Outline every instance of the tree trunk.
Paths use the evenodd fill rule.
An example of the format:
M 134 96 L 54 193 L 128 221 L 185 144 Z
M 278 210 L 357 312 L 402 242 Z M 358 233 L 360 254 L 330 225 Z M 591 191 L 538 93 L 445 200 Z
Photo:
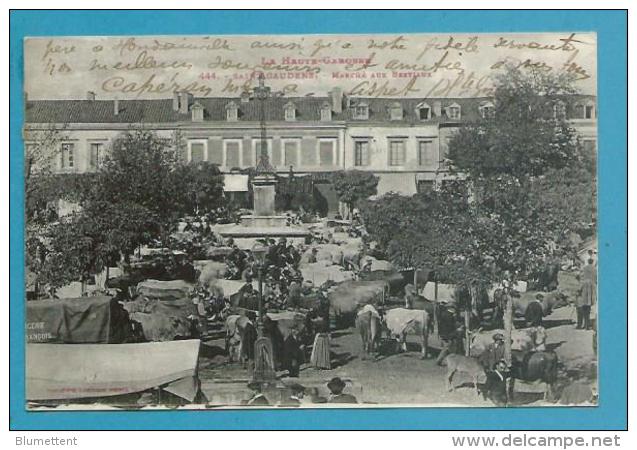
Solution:
M 470 339 L 471 335 L 470 326 L 470 310 L 465 307 L 464 315 L 465 329 L 465 354 L 466 356 L 470 356 Z
M 513 324 L 513 315 L 512 298 L 509 293 L 507 288 L 505 291 L 505 304 L 504 317 L 505 339 L 505 356 L 504 356 L 508 366 L 510 367 L 512 362 L 511 349 L 511 343 Z

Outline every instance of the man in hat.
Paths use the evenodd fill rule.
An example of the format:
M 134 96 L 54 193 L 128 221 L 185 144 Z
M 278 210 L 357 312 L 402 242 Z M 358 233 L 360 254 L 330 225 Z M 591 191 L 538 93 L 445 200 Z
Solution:
M 504 335 L 501 333 L 497 333 L 493 335 L 493 341 L 487 348 L 479 357 L 479 361 L 483 367 L 487 370 L 493 370 L 496 363 L 504 358 L 505 351 L 504 340 Z
M 281 401 L 279 406 L 288 407 L 298 407 L 301 405 L 305 392 L 305 387 L 298 383 L 294 383 L 288 386 L 291 392 L 289 396 Z
M 525 319 L 527 326 L 531 327 L 535 327 L 542 326 L 543 314 L 543 308 L 542 304 L 544 300 L 544 295 L 540 293 L 537 293 L 535 299 L 529 302 L 525 312 Z
M 289 377 L 299 377 L 300 365 L 304 362 L 305 356 L 301 347 L 301 343 L 297 326 L 293 326 L 288 335 L 284 340 L 283 345 L 283 368 L 288 370 Z
M 507 406 L 506 378 L 508 378 L 509 374 L 507 370 L 507 364 L 504 359 L 500 359 L 495 365 L 494 370 L 486 370 L 486 376 L 485 397 L 489 399 L 497 406 Z
M 456 307 L 453 303 L 441 302 L 438 308 L 438 333 L 442 343 L 442 348 L 436 360 L 437 365 L 442 365 L 444 360 L 449 354 L 456 353 L 462 353 L 462 345 L 464 334 L 464 323 L 460 322 L 460 317 L 457 313 Z
M 346 385 L 346 383 L 339 377 L 335 377 L 328 382 L 327 386 L 331 394 L 329 400 L 328 398 L 328 403 L 345 403 L 347 404 L 358 403 L 356 397 L 350 394 L 344 394 L 343 391 Z

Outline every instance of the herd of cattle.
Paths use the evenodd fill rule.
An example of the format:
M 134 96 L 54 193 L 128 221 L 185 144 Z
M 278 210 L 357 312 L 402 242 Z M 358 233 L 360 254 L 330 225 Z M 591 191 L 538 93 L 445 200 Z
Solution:
M 331 330 L 355 326 L 362 338 L 363 359 L 376 352 L 383 335 L 397 342 L 406 352 L 408 336 L 416 336 L 420 344 L 422 358 L 429 356 L 429 339 L 439 324 L 434 319 L 441 320 L 435 309 L 441 305 L 429 295 L 432 283 L 427 283 L 426 275 L 400 272 L 388 262 L 364 255 L 362 241 L 342 233 L 332 233 L 331 242 L 302 247 L 299 269 L 303 277 L 304 294 L 301 300 L 302 307 L 295 310 L 268 311 L 264 319 L 264 333 L 272 338 L 275 361 L 282 360 L 283 342 L 293 329 L 300 333 L 305 344 L 310 345 L 323 317 L 317 314 L 317 289 L 329 300 L 329 321 Z M 181 281 L 159 281 L 147 280 L 138 286 L 138 297 L 125 305 L 132 319 L 142 324 L 146 340 L 165 340 L 188 337 L 192 332 L 193 319 L 197 316 L 196 305 L 188 304 L 187 290 L 194 288 L 192 283 Z M 476 380 L 483 377 L 485 368 L 474 361 L 484 352 L 501 326 L 502 292 L 495 290 L 485 294 L 473 311 L 470 351 L 468 356 L 456 355 L 447 361 L 449 381 L 457 372 L 466 372 Z M 549 390 L 557 378 L 557 356 L 545 348 L 546 333 L 535 324 L 530 328 L 514 330 L 512 337 L 513 362 L 512 375 L 516 379 L 545 382 Z M 257 333 L 254 313 L 235 308 L 230 304 L 223 317 L 225 343 L 230 361 L 246 362 L 252 359 Z M 196 262 L 199 283 L 220 291 L 228 300 L 246 283 L 224 279 L 223 249 L 216 248 L 212 259 Z M 548 315 L 553 309 L 568 304 L 564 292 L 553 290 L 539 297 L 536 292 L 522 292 L 513 299 L 514 313 L 519 317 L 528 319 L 530 309 L 539 311 L 540 317 Z M 436 288 L 437 300 L 462 303 L 463 293 L 454 287 L 440 284 Z M 551 267 L 540 281 L 556 289 L 556 275 Z M 418 296 L 408 284 L 413 281 L 425 287 Z M 148 298 L 172 297 L 170 302 L 148 301 Z M 491 328 L 488 332 L 480 330 L 484 327 Z

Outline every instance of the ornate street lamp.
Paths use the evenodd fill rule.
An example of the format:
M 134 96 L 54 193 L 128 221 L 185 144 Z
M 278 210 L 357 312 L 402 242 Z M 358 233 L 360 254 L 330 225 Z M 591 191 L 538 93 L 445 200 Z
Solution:
M 258 306 L 257 329 L 257 339 L 255 343 L 253 381 L 264 383 L 272 383 L 276 378 L 276 374 L 274 368 L 274 358 L 272 342 L 269 337 L 264 335 L 264 320 L 266 314 L 263 295 L 263 281 L 264 273 L 267 269 L 266 256 L 269 249 L 265 246 L 258 243 L 251 249 L 257 263 L 258 279 Z

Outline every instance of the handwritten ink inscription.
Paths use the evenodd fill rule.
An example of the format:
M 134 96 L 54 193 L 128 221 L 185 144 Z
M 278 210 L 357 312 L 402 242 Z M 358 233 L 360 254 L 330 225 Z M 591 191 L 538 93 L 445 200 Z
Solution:
M 188 90 L 199 96 L 234 95 L 255 85 L 258 74 L 263 73 L 274 91 L 292 95 L 324 95 L 337 85 L 348 95 L 377 97 L 390 96 L 418 97 L 435 96 L 467 96 L 490 95 L 495 75 L 508 65 L 543 72 L 564 72 L 575 78 L 583 92 L 595 93 L 596 75 L 596 35 L 583 33 L 523 34 L 426 35 L 422 34 L 332 36 L 328 35 L 278 36 L 218 36 L 83 38 L 32 38 L 25 41 L 25 88 L 31 98 L 82 98 L 85 91 L 92 90 L 103 98 L 165 98 L 176 90 Z M 81 79 L 83 83 L 60 83 L 64 78 L 76 80 Z

